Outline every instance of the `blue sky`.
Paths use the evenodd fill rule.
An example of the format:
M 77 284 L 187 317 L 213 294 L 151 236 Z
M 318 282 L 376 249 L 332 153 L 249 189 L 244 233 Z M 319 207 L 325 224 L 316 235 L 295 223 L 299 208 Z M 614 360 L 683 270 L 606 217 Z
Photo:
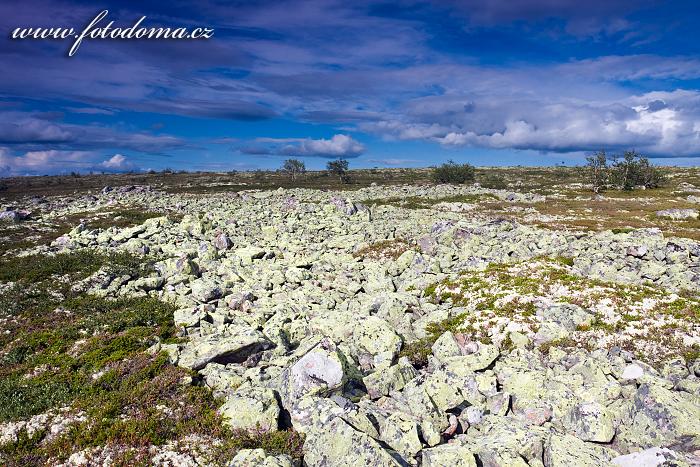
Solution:
M 215 1 L 66 2 L 30 0 L 0 4 L 0 64 L 0 176 L 85 171 L 116 171 L 172 168 L 192 170 L 242 170 L 279 167 L 286 157 L 303 158 L 308 168 L 322 168 L 331 158 L 346 157 L 352 167 L 421 167 L 452 159 L 480 165 L 544 165 L 581 163 L 586 153 L 602 148 L 614 153 L 633 147 L 661 164 L 696 165 L 700 164 L 700 8 L 691 1 L 564 0 L 358 1 L 219 2 Z M 72 27 L 79 31 L 104 8 L 115 27 L 128 27 L 144 15 L 144 27 L 213 27 L 215 35 L 207 40 L 85 40 L 73 57 L 66 56 L 73 40 L 12 40 L 11 33 L 17 27 Z

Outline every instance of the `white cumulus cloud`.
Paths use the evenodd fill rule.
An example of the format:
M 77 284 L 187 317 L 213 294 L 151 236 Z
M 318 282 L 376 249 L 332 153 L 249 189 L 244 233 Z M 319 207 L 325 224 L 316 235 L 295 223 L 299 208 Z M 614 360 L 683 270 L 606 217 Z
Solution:
M 127 159 L 124 155 L 120 154 L 116 154 L 100 164 L 101 167 L 110 171 L 125 171 L 134 170 L 136 167 L 136 165 Z
M 251 143 L 238 149 L 245 154 L 258 155 L 274 155 L 304 157 L 349 158 L 356 157 L 362 154 L 365 150 L 365 146 L 361 143 L 349 136 L 344 134 L 337 134 L 329 139 L 291 138 L 258 138 Z

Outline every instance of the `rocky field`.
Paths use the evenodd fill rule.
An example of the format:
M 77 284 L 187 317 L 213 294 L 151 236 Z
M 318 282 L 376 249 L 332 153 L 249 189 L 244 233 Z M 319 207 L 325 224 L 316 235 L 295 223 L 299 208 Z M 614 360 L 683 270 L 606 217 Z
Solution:
M 30 198 L 11 185 L 0 215 L 0 460 L 3 465 L 464 466 L 700 466 L 700 171 L 675 169 L 664 189 L 592 195 L 573 169 L 494 170 L 480 174 L 473 187 L 421 183 L 425 174 L 385 174 L 350 187 L 282 183 L 199 179 L 200 191 L 165 182 L 86 189 L 74 193 L 33 190 Z

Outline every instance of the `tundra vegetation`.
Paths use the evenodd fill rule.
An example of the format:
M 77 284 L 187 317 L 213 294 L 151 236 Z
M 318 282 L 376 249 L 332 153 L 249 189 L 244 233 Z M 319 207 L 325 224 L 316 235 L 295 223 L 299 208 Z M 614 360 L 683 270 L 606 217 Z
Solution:
M 233 173 L 168 173 L 9 178 L 2 181 L 0 220 L 0 464 L 5 465 L 459 465 L 642 465 L 650 459 L 670 465 L 694 465 L 700 441 L 700 290 L 700 169 L 652 166 L 634 152 L 616 161 L 599 154 L 588 172 L 575 168 L 470 168 L 451 180 L 436 180 L 434 169 L 343 170 L 344 178 L 330 171 Z

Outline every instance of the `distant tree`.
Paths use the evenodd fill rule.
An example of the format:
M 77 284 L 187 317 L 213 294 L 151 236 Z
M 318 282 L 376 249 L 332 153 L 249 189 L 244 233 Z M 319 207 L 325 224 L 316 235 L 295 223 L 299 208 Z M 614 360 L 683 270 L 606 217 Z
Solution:
M 288 159 L 283 162 L 282 171 L 286 173 L 290 176 L 292 180 L 296 180 L 297 176 L 306 172 L 306 168 L 304 162 L 297 159 Z
M 336 159 L 328 162 L 326 166 L 327 169 L 330 173 L 338 176 L 341 182 L 345 183 L 349 183 L 349 178 L 347 174 L 349 167 L 349 162 L 344 159 Z
M 664 177 L 658 169 L 651 164 L 647 158 L 633 151 L 626 151 L 619 161 L 617 157 L 611 169 L 611 180 L 615 185 L 624 190 L 632 190 L 639 185 L 645 188 L 657 188 L 663 183 Z
M 586 157 L 588 174 L 592 184 L 593 192 L 598 193 L 606 189 L 609 181 L 609 172 L 607 162 L 607 154 L 602 150 L 594 154 Z
M 611 186 L 628 191 L 640 186 L 648 189 L 657 188 L 662 185 L 665 180 L 663 173 L 650 163 L 648 158 L 632 150 L 624 152 L 622 156 L 608 157 L 604 150 L 587 157 L 587 167 L 593 190 L 596 194 Z M 612 164 L 607 163 L 610 159 Z
M 433 180 L 438 183 L 461 184 L 473 181 L 475 176 L 475 171 L 473 166 L 469 164 L 458 164 L 451 160 L 438 167 L 435 167 L 432 174 Z
M 76 178 L 80 178 L 81 176 L 79 172 L 74 171 L 73 170 L 70 174 L 71 177 Z
M 638 184 L 643 186 L 648 189 L 657 188 L 663 185 L 666 180 L 665 175 L 656 167 L 649 162 L 648 158 L 640 156 L 638 160 L 638 176 L 637 180 Z

